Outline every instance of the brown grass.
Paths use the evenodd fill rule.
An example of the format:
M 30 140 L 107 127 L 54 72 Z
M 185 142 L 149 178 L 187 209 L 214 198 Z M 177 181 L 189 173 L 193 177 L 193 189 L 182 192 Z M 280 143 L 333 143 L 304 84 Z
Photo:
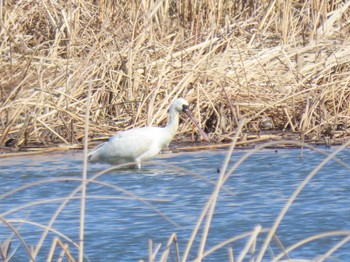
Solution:
M 175 97 L 183 96 L 193 104 L 194 113 L 213 141 L 222 141 L 234 134 L 240 120 L 247 119 L 240 138 L 249 132 L 259 134 L 265 120 L 272 121 L 274 130 L 300 133 L 302 139 L 311 140 L 342 138 L 349 137 L 348 123 L 350 91 L 349 6 L 349 1 L 267 1 L 183 0 L 143 1 L 87 0 L 71 1 L 20 1 L 10 0 L 1 2 L 0 47 L 0 147 L 13 137 L 15 146 L 62 144 L 69 145 L 80 144 L 84 136 L 84 118 L 88 84 L 92 82 L 89 140 L 104 138 L 120 130 L 147 125 L 163 125 L 167 117 L 167 106 Z M 181 127 L 180 134 L 191 134 L 192 128 L 187 121 Z

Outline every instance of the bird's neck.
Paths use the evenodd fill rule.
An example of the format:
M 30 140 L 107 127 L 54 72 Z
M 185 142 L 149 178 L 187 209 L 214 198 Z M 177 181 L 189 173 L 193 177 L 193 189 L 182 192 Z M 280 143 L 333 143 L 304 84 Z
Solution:
M 169 120 L 169 121 L 165 128 L 169 130 L 169 134 L 171 135 L 172 138 L 176 133 L 179 125 L 179 114 L 178 112 L 170 111 Z

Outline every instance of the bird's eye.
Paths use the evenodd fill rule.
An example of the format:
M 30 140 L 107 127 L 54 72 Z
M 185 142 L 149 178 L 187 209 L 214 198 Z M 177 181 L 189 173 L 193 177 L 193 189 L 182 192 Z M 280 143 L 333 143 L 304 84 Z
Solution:
M 183 113 L 184 112 L 188 110 L 189 110 L 189 106 L 187 105 L 183 105 L 182 108 Z

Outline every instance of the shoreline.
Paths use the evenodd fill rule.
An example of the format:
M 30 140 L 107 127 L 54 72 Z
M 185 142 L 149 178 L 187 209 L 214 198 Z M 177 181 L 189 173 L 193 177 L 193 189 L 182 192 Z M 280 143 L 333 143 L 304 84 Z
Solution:
M 301 142 L 299 133 L 293 132 L 270 132 L 258 135 L 256 134 L 244 135 L 243 137 L 239 137 L 235 145 L 235 148 L 240 149 L 250 149 L 268 142 L 274 141 L 276 142 L 281 141 L 281 145 L 271 146 L 267 146 L 266 148 L 278 149 L 293 148 L 300 148 L 301 146 L 284 143 L 287 141 L 294 141 Z M 65 152 L 75 150 L 83 150 L 83 144 L 54 144 L 46 146 L 36 145 L 32 144 L 20 148 L 10 147 L 0 147 L 0 158 L 5 158 L 19 156 L 33 155 L 57 152 Z M 179 138 L 172 141 L 168 148 L 163 149 L 162 151 L 179 152 L 190 152 L 204 150 L 226 149 L 231 146 L 229 139 L 219 142 L 214 141 L 212 142 L 194 141 L 189 138 L 191 137 L 185 137 L 185 139 L 181 140 Z M 302 141 L 306 144 L 317 146 L 338 146 L 344 144 L 349 137 L 337 138 L 310 139 Z M 106 140 L 99 140 L 99 142 L 94 142 L 90 143 L 89 150 Z

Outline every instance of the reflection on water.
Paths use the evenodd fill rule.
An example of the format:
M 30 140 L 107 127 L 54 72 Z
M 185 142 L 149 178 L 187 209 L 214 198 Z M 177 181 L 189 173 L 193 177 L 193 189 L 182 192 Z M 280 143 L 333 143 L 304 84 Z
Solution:
M 225 157 L 225 151 L 208 151 L 161 156 L 150 164 L 143 165 L 143 170 L 114 170 L 97 178 L 95 183 L 90 183 L 87 190 L 86 223 L 86 256 L 91 261 L 137 261 L 148 257 L 148 240 L 152 239 L 154 244 L 162 243 L 161 252 L 173 232 L 177 234 L 179 247 L 182 254 L 198 218 L 214 187 L 215 182 L 218 176 L 217 169 L 221 167 Z M 228 179 L 219 197 L 206 247 L 208 249 L 229 238 L 251 230 L 259 224 L 265 227 L 270 227 L 289 197 L 301 182 L 325 157 L 316 152 L 306 149 L 303 160 L 299 158 L 300 151 L 296 149 L 280 149 L 278 150 L 262 150 L 249 157 Z M 0 215 L 9 221 L 29 245 L 36 245 L 42 232 L 42 228 L 32 224 L 34 222 L 46 227 L 64 199 L 71 195 L 79 198 L 79 193 L 73 194 L 78 186 L 82 170 L 82 152 L 70 152 L 66 153 L 0 159 L 1 178 L 0 183 Z M 350 230 L 350 180 L 349 169 L 331 160 L 305 188 L 290 209 L 278 229 L 277 235 L 285 248 L 314 234 L 336 230 Z M 53 228 L 61 233 L 60 239 L 65 243 L 73 242 L 78 244 L 80 202 L 73 198 L 66 205 L 53 224 Z M 322 255 L 345 236 L 322 239 L 303 246 L 290 254 L 292 258 L 313 258 Z M 226 247 L 208 257 L 205 261 L 228 261 L 227 248 L 232 246 L 235 256 L 239 254 L 248 239 L 244 239 Z M 12 261 L 28 260 L 23 247 L 14 235 L 12 250 L 18 249 Z M 350 243 L 346 244 L 332 255 L 332 259 L 344 260 L 350 256 Z M 50 232 L 39 255 L 40 260 L 46 259 L 55 233 Z M 110 166 L 95 163 L 89 167 L 89 178 Z M 0 241 L 4 242 L 12 233 L 8 226 L 0 223 Z M 349 163 L 350 151 L 346 149 L 337 156 L 345 163 Z M 234 153 L 231 160 L 231 166 L 248 151 L 241 150 Z M 275 243 L 265 257 L 267 261 L 280 251 Z M 5 196 L 7 192 L 35 182 L 36 184 Z M 198 237 L 190 257 L 194 258 L 197 253 Z M 74 244 L 70 243 L 70 251 L 76 255 Z M 172 250 L 171 255 L 174 262 L 176 257 Z M 324 151 L 330 154 L 331 148 Z

